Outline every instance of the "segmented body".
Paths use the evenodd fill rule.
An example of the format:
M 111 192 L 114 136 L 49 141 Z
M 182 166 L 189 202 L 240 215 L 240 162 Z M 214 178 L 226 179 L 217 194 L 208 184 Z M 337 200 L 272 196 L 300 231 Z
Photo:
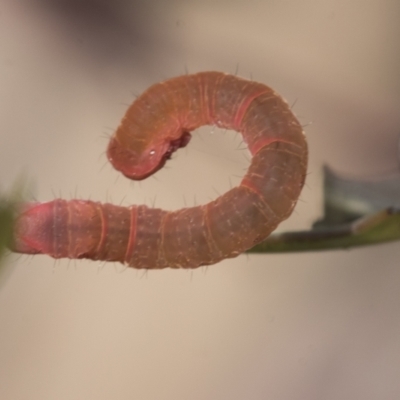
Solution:
M 26 203 L 17 219 L 12 247 L 14 251 L 31 254 L 45 253 L 55 258 L 88 258 L 96 260 L 118 261 L 136 268 L 193 268 L 216 263 L 223 259 L 237 256 L 265 238 L 285 219 L 291 214 L 303 186 L 307 167 L 307 146 L 301 126 L 284 100 L 268 86 L 218 72 L 204 72 L 196 74 L 178 77 L 152 86 L 131 105 L 109 144 L 107 154 L 114 167 L 130 179 L 143 179 L 161 168 L 172 152 L 188 143 L 191 131 L 202 125 L 209 125 L 236 130 L 241 133 L 252 154 L 250 167 L 239 185 L 208 204 L 170 212 L 145 206 L 123 207 L 89 201 L 57 199 L 47 203 Z

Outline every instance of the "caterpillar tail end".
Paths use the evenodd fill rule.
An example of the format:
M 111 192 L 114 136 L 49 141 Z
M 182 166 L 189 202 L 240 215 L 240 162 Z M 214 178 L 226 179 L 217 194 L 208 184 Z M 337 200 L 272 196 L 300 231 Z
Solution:
M 54 202 L 48 202 L 46 203 L 25 203 L 19 211 L 14 223 L 14 231 L 12 240 L 9 246 L 10 250 L 14 252 L 26 254 L 51 254 L 52 241 L 51 238 L 54 226 L 53 222 L 53 206 Z

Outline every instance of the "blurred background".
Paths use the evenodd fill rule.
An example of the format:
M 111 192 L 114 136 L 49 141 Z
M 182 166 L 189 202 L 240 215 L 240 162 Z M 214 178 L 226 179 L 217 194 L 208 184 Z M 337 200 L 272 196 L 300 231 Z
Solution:
M 199 130 L 188 147 L 176 153 L 165 169 L 140 184 L 127 181 L 109 166 L 104 153 L 109 135 L 113 132 L 131 101 L 151 84 L 186 73 L 213 70 L 233 73 L 268 84 L 285 97 L 305 128 L 310 148 L 309 176 L 293 216 L 280 226 L 280 230 L 305 229 L 322 214 L 322 164 L 353 177 L 370 177 L 398 170 L 398 141 L 400 130 L 400 62 L 399 33 L 400 2 L 387 0 L 265 1 L 257 0 L 205 1 L 0 0 L 0 186 L 4 193 L 21 174 L 35 185 L 31 195 L 43 202 L 60 196 L 126 204 L 147 204 L 172 210 L 209 201 L 239 182 L 250 160 L 237 134 L 206 127 Z M 392 399 L 400 396 L 400 292 L 399 243 L 366 248 L 307 254 L 243 256 L 193 271 L 169 270 L 145 272 L 91 261 L 56 261 L 46 256 L 11 256 L 5 260 L 8 278 L 2 280 L 0 290 L 0 399 L 195 399 Z

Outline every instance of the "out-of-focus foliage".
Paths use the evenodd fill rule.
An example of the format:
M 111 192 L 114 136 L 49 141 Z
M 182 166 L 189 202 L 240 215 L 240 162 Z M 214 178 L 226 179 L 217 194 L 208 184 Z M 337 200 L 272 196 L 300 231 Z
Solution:
M 12 237 L 12 232 L 14 212 L 14 205 L 12 201 L 3 199 L 0 199 L 0 263 L 9 243 Z
M 380 243 L 391 241 L 400 240 L 400 173 L 393 174 L 375 179 L 351 179 L 340 176 L 325 166 L 324 171 L 324 216 L 313 225 L 313 229 L 307 231 L 291 232 L 272 235 L 263 242 L 248 251 L 254 253 L 309 251 L 339 249 Z
M 254 253 L 268 253 L 309 251 L 341 249 L 382 243 L 392 241 L 400 240 L 400 210 L 392 208 L 388 208 L 376 213 L 360 218 L 353 222 L 333 225 L 316 228 L 307 231 L 289 232 L 278 234 L 273 234 L 263 242 L 252 248 L 249 252 Z
M 324 169 L 324 217 L 315 223 L 313 227 L 319 227 L 321 228 L 355 221 L 356 219 L 370 215 L 389 208 L 396 209 L 400 209 L 400 173 L 398 172 L 385 175 L 374 178 L 360 179 L 349 178 L 344 176 L 339 175 L 326 166 Z
M 0 193 L 0 285 L 4 280 L 4 274 L 6 267 L 4 260 L 5 257 L 9 251 L 8 247 L 11 243 L 13 232 L 13 225 L 15 217 L 17 214 L 17 209 L 25 197 L 26 189 L 27 188 L 25 179 L 21 178 L 14 183 L 12 189 L 6 192 L 8 194 Z

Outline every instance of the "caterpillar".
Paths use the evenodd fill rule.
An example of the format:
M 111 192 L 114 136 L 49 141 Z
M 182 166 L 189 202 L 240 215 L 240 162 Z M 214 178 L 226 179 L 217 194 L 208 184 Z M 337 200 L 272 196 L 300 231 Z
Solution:
M 54 258 L 88 259 L 120 262 L 135 268 L 157 269 L 164 268 L 193 268 L 216 263 L 226 258 L 236 257 L 264 239 L 292 212 L 304 183 L 307 166 L 307 143 L 301 126 L 285 101 L 268 86 L 220 72 L 203 72 L 177 77 L 151 86 L 130 106 L 108 145 L 107 156 L 114 168 L 130 179 L 142 180 L 160 169 L 176 150 L 189 144 L 191 131 L 203 125 L 210 125 L 240 131 L 252 155 L 250 166 L 239 185 L 207 204 L 170 212 L 142 205 L 126 207 L 89 201 L 56 199 L 45 203 L 34 202 L 22 204 L 16 219 L 11 249 L 16 252 L 30 254 L 46 254 Z

